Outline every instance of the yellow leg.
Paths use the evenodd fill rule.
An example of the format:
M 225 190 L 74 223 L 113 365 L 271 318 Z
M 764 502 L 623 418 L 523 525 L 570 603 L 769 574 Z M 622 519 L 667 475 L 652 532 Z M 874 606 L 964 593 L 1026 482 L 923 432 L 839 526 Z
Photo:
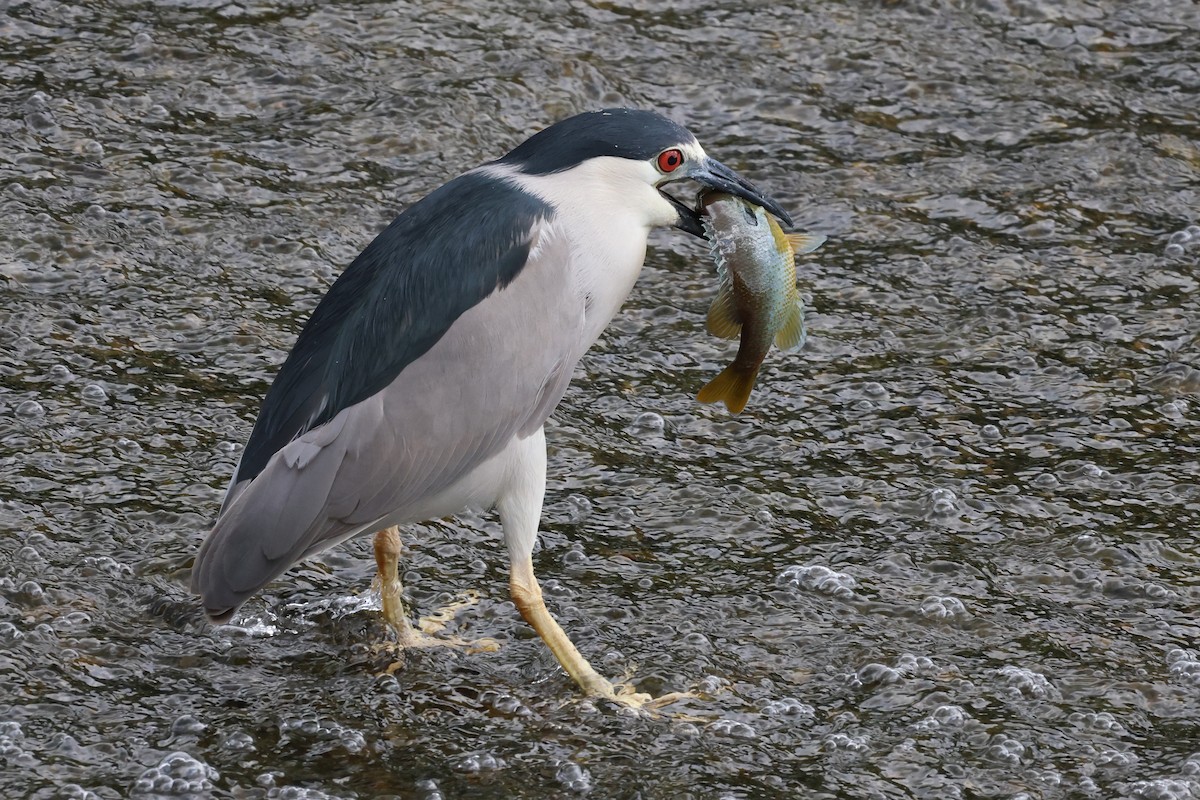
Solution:
M 373 544 L 377 568 L 376 582 L 380 589 L 383 618 L 396 634 L 398 646 L 404 648 L 417 645 L 419 638 L 406 613 L 402 599 L 402 586 L 398 573 L 399 558 L 401 553 L 401 543 L 398 528 L 394 526 L 375 533 Z
M 498 498 L 496 506 L 500 516 L 510 559 L 510 591 L 515 604 L 522 616 L 545 643 L 563 668 L 588 696 L 606 698 L 631 707 L 652 709 L 672 702 L 685 695 L 672 694 L 653 700 L 648 694 L 636 693 L 628 686 L 616 686 L 595 671 L 548 612 L 533 570 L 531 555 L 537 535 L 545 488 L 546 456 L 544 430 L 540 428 L 528 437 L 514 439 L 505 454 L 509 463 L 510 482 Z
M 539 585 L 535 577 L 531 559 L 526 558 L 512 564 L 510 575 L 510 590 L 515 604 L 522 616 L 545 643 L 568 674 L 588 696 L 609 699 L 633 708 L 655 709 L 692 695 L 688 693 L 671 693 L 655 699 L 648 694 L 635 692 L 627 685 L 615 686 L 593 669 L 546 608 Z
M 430 635 L 441 631 L 459 610 L 474 605 L 475 599 L 469 598 L 438 610 L 431 618 L 419 620 L 420 629 L 413 626 L 405 610 L 402 599 L 402 586 L 398 573 L 401 544 L 398 528 L 393 526 L 376 533 L 373 542 L 377 569 L 376 582 L 380 590 L 383 618 L 395 633 L 399 649 L 419 647 L 446 646 L 460 647 L 471 652 L 491 652 L 498 649 L 498 643 L 490 639 L 468 641 L 453 637 L 441 638 Z
M 550 615 L 544 603 L 541 590 L 534 574 L 531 559 L 512 564 L 510 575 L 510 591 L 515 604 L 522 616 L 545 643 L 571 678 L 590 696 L 616 698 L 616 693 L 612 684 L 594 670 L 570 640 L 561 627 Z

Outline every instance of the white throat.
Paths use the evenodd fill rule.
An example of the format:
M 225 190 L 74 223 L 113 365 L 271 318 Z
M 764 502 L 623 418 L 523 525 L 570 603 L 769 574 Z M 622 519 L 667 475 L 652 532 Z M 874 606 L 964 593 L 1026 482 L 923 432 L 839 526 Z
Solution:
M 480 169 L 510 182 L 550 204 L 554 214 L 541 236 L 566 240 L 572 290 L 584 309 L 585 317 L 578 355 L 582 355 L 614 317 L 634 286 L 644 261 L 648 235 L 651 227 L 675 224 L 679 214 L 652 184 L 660 176 L 648 162 L 612 157 L 590 159 L 574 168 L 549 175 L 527 175 L 507 165 L 492 164 Z

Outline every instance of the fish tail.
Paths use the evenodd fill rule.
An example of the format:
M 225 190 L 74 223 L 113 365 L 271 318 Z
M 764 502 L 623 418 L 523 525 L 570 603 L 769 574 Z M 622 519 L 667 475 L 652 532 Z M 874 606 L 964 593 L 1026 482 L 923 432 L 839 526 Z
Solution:
M 700 390 L 696 398 L 703 403 L 723 402 L 732 414 L 738 414 L 745 408 L 754 385 L 758 370 L 745 371 L 730 365 Z

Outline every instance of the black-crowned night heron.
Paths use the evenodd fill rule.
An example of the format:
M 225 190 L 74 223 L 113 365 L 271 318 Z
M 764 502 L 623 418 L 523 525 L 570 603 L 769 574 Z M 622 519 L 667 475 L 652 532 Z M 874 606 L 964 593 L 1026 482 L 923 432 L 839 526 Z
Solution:
M 576 364 L 616 313 L 639 276 L 651 227 L 669 225 L 703 237 L 698 214 L 660 189 L 683 178 L 739 196 L 791 222 L 779 205 L 707 154 L 689 130 L 653 112 L 615 108 L 571 117 L 538 133 L 503 157 L 457 177 L 405 210 L 350 264 L 316 308 L 268 392 L 213 528 L 196 556 L 191 581 L 212 620 L 226 622 L 243 602 L 297 562 L 359 533 L 374 532 L 386 616 L 404 646 L 418 639 L 400 603 L 397 525 L 449 516 L 468 507 L 497 507 L 510 557 L 510 589 L 515 605 L 586 694 L 638 705 L 646 696 L 617 690 L 590 666 L 545 608 L 531 560 L 545 491 L 546 457 L 543 424 L 562 398 Z

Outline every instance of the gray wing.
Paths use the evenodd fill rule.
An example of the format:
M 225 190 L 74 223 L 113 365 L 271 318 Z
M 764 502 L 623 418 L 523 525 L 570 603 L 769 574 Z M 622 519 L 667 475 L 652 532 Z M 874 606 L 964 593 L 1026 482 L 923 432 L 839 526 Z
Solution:
M 461 314 L 513 280 L 527 264 L 535 235 L 553 214 L 546 202 L 481 169 L 457 177 L 407 208 L 361 252 L 333 284 L 309 318 L 267 392 L 221 511 L 232 503 L 238 487 L 257 476 L 273 455 L 294 439 L 330 421 L 343 410 L 374 395 L 393 382 L 400 372 L 434 345 Z
M 242 602 L 299 560 L 386 520 L 408 518 L 461 477 L 504 449 L 516 436 L 525 437 L 539 429 L 560 400 L 583 349 L 584 301 L 574 293 L 566 263 L 570 246 L 543 227 L 526 264 L 514 280 L 463 313 L 430 350 L 404 368 L 389 385 L 279 449 L 255 478 L 240 484 L 199 551 L 193 570 L 193 585 L 213 619 L 227 619 Z

